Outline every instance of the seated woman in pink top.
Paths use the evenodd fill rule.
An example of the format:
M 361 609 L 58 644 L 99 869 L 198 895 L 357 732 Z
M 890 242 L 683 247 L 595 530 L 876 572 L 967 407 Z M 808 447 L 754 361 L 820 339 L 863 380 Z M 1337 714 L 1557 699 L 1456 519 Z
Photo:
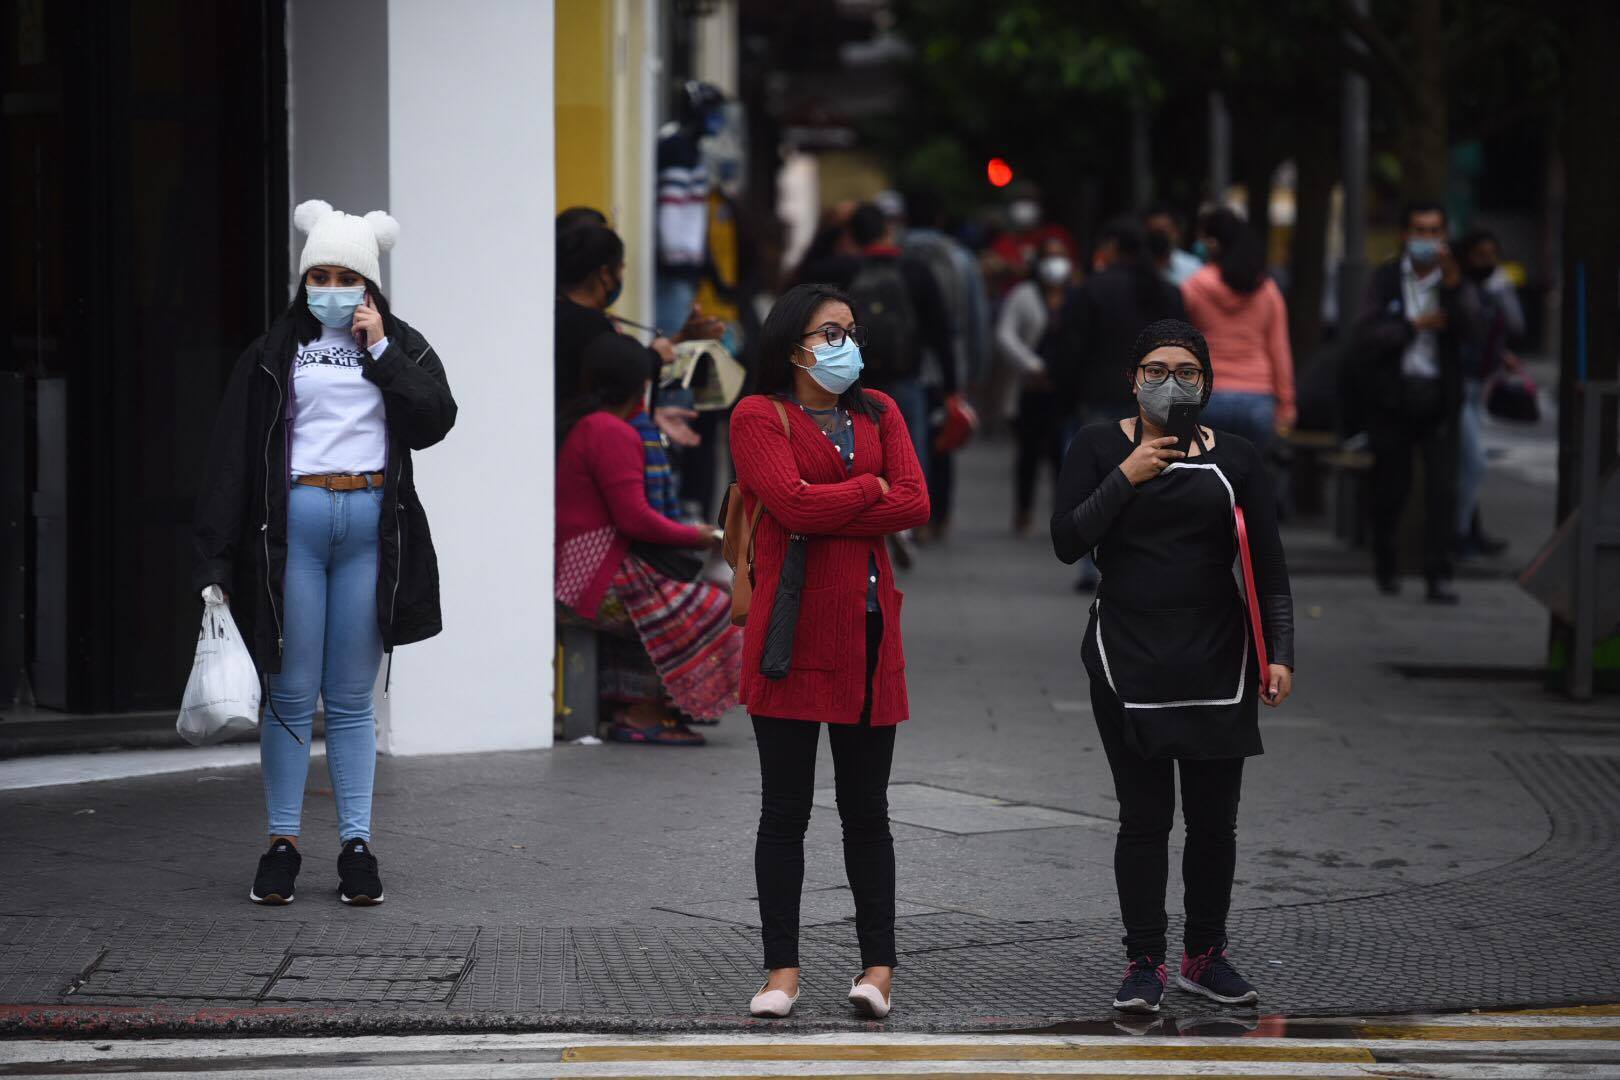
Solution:
M 1243 436 L 1263 452 L 1275 436 L 1290 431 L 1296 419 L 1293 362 L 1289 341 L 1286 305 L 1278 285 L 1266 274 L 1265 251 L 1258 236 L 1232 211 L 1220 208 L 1200 221 L 1200 233 L 1211 252 L 1211 261 L 1181 286 L 1189 321 L 1202 332 L 1208 344 L 1216 389 L 1203 410 L 1203 421 L 1213 427 Z
M 564 415 L 565 434 L 556 466 L 556 602 L 604 631 L 599 662 L 603 698 L 626 706 L 618 711 L 609 734 L 616 741 L 701 746 L 705 739 L 687 727 L 687 721 L 712 722 L 738 703 L 742 632 L 730 624 L 730 594 L 715 584 L 672 579 L 632 550 L 632 542 L 702 552 L 716 543 L 717 530 L 708 525 L 683 525 L 655 511 L 648 500 L 643 438 L 631 421 L 642 410 L 653 378 L 646 349 L 626 335 L 601 335 L 585 349 L 582 396 Z

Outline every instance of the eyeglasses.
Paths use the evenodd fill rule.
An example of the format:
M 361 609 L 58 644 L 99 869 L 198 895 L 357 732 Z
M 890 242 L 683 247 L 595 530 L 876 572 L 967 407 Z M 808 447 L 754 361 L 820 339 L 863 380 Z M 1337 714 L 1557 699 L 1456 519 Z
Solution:
M 829 325 L 801 335 L 802 338 L 823 337 L 828 345 L 835 348 L 841 347 L 847 338 L 853 341 L 857 347 L 864 347 L 867 340 L 866 327 L 856 325 L 847 329 L 836 325 Z
M 1173 375 L 1179 384 L 1185 387 L 1195 389 L 1202 386 L 1204 373 L 1201 367 L 1187 366 L 1178 367 L 1173 370 L 1163 363 L 1145 363 L 1138 365 L 1142 384 L 1149 387 L 1161 385 Z

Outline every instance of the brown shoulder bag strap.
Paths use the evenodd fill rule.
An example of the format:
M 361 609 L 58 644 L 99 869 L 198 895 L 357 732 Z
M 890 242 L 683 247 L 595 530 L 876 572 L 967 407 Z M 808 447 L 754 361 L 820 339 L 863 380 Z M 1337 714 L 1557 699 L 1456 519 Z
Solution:
M 755 539 L 759 522 L 764 510 L 764 504 L 762 499 L 757 501 L 755 509 L 750 520 L 748 549 L 746 555 L 746 561 L 751 570 L 753 564 Z M 779 399 L 773 397 L 771 400 L 783 425 L 786 438 L 791 444 L 791 427 L 785 407 Z

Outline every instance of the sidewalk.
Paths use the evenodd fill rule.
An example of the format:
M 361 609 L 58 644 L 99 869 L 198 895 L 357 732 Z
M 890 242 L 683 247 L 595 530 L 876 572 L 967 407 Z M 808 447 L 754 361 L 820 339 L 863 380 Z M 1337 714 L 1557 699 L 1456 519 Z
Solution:
M 726 720 L 703 751 L 611 746 L 467 757 L 381 759 L 375 813 L 389 903 L 355 911 L 336 903 L 334 808 L 320 761 L 311 772 L 299 901 L 287 909 L 256 909 L 246 900 L 263 824 L 257 768 L 237 767 L 1 793 L 0 1028 L 13 1031 L 388 1031 L 434 1029 L 664 1030 L 737 1027 L 759 976 L 751 845 L 759 789 L 747 718 Z M 1335 1015 L 1582 1003 L 1620 998 L 1620 711 L 1612 698 L 1577 707 L 1521 676 L 1544 653 L 1545 617 L 1508 580 L 1464 580 L 1461 608 L 1429 609 L 1416 593 L 1386 601 L 1349 562 L 1294 580 L 1301 637 L 1296 698 L 1262 719 L 1268 752 L 1248 767 L 1232 925 L 1233 957 L 1261 987 L 1266 1012 Z M 1105 1018 L 1123 962 L 1112 881 L 1113 797 L 1077 655 L 1086 606 L 1043 538 L 1011 539 L 1006 452 L 991 445 L 963 457 L 958 531 L 904 580 L 913 718 L 900 731 L 891 796 L 899 862 L 901 968 L 890 1030 L 1014 1030 Z M 804 997 L 792 1026 L 855 1027 L 841 997 L 858 965 L 832 798 L 827 751 L 807 855 Z M 1176 1016 L 1219 1011 L 1172 991 Z M 1496 488 L 1520 502 L 1548 496 L 1523 484 Z M 1171 909 L 1181 893 L 1172 856 Z

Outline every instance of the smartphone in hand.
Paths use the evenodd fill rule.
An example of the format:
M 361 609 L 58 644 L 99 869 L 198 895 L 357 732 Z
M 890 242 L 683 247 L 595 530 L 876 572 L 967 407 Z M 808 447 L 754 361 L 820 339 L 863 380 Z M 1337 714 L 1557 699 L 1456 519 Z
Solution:
M 1171 405 L 1164 434 L 1174 437 L 1178 440 L 1174 448 L 1185 453 L 1190 453 L 1190 449 L 1194 442 L 1202 407 L 1200 403 L 1178 402 Z

